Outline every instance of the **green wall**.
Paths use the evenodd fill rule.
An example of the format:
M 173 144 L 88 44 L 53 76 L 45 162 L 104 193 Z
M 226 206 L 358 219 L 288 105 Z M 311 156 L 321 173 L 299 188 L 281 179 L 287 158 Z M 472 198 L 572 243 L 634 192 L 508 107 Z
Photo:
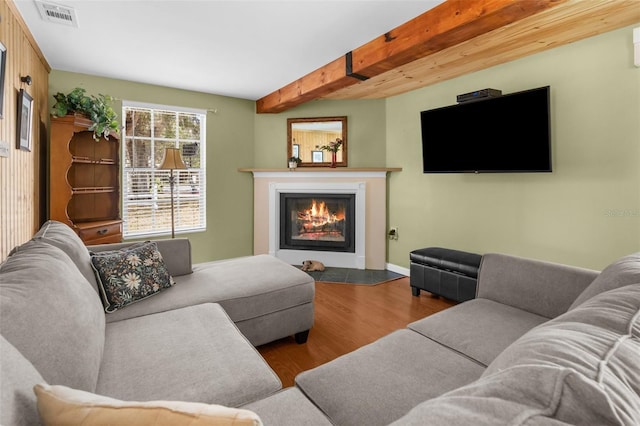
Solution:
M 389 226 L 399 226 L 399 241 L 389 241 L 388 262 L 408 268 L 410 251 L 420 247 L 439 246 L 481 253 L 501 252 L 598 269 L 620 256 L 640 250 L 640 69 L 633 67 L 632 26 L 387 99 L 386 105 L 387 135 L 386 165 L 403 167 L 403 173 L 393 173 L 390 180 Z M 532 174 L 455 174 L 431 175 L 422 173 L 420 125 L 419 111 L 454 104 L 456 95 L 484 88 L 495 88 L 507 93 L 551 85 L 552 141 L 553 173 Z
M 348 167 L 382 167 L 385 163 L 385 100 L 351 100 L 331 101 L 325 100 L 309 102 L 285 112 L 277 114 L 255 114 L 255 168 L 282 168 L 287 167 L 287 118 L 327 117 L 334 116 L 347 116 L 347 143 Z
M 255 103 L 251 101 L 151 85 L 53 70 L 50 75 L 49 81 L 50 105 L 54 103 L 52 95 L 60 91 L 66 93 L 76 87 L 84 87 L 89 94 L 107 93 L 118 100 L 113 105 L 117 112 L 121 113 L 121 101 L 125 100 L 212 110 L 207 115 L 207 232 L 177 235 L 190 238 L 192 245 L 193 262 L 198 262 L 253 254 L 253 189 L 251 175 L 236 171 L 240 167 L 249 167 L 253 164 L 254 152 L 254 140 L 253 124 L 255 112 Z
M 50 94 L 82 86 L 90 93 L 105 93 L 121 99 L 215 110 L 207 116 L 207 232 L 184 235 L 192 239 L 194 262 L 252 254 L 253 242 L 253 190 L 251 174 L 237 172 L 240 167 L 286 168 L 286 118 L 296 117 L 348 116 L 349 167 L 403 167 L 403 172 L 389 174 L 389 225 L 399 227 L 399 240 L 388 242 L 388 263 L 408 267 L 408 252 L 419 247 L 440 246 L 483 253 L 500 252 L 600 269 L 619 256 L 640 250 L 640 69 L 633 67 L 632 30 L 635 25 L 384 100 L 313 101 L 279 114 L 255 114 L 255 102 L 245 100 L 53 70 L 50 76 Z M 547 85 L 551 85 L 553 173 L 527 174 L 464 174 L 424 175 L 422 171 L 419 111 L 455 103 L 455 95 L 491 86 L 508 93 Z

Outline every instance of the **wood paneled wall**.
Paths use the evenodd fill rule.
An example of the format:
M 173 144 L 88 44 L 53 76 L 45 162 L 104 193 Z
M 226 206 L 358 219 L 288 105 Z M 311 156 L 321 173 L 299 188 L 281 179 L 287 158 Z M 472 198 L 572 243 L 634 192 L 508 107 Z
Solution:
M 316 130 L 311 131 L 299 130 L 293 130 L 292 133 L 293 144 L 299 144 L 299 158 L 304 162 L 312 163 L 312 151 L 318 151 L 320 146 L 327 145 L 332 141 L 334 141 L 342 136 L 342 132 L 331 131 L 323 132 Z M 328 151 L 323 151 L 323 161 L 327 162 L 331 161 L 331 155 Z M 342 161 L 342 149 L 337 154 L 337 160 L 338 162 Z
M 42 181 L 46 174 L 46 154 L 48 135 L 48 79 L 50 67 L 36 43 L 12 0 L 0 0 L 0 40 L 7 49 L 3 101 L 3 116 L 0 120 L 0 141 L 7 143 L 9 147 L 9 157 L 0 157 L 0 261 L 4 260 L 12 248 L 30 239 L 37 230 L 46 214 L 46 204 L 45 200 L 46 186 Z M 33 111 L 33 141 L 31 152 L 16 149 L 17 130 L 17 109 L 18 95 L 21 88 L 25 89 L 34 100 Z M 21 82 L 20 76 L 32 76 L 32 86 Z

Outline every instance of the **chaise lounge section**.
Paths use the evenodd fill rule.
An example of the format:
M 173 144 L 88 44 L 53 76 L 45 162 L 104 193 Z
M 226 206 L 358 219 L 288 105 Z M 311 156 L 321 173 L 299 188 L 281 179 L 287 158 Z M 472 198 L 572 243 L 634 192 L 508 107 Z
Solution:
M 156 240 L 158 248 L 167 262 L 167 267 L 176 284 L 141 303 L 135 303 L 107 315 L 107 323 L 190 306 L 202 303 L 219 303 L 247 339 L 255 346 L 290 336 L 295 336 L 298 343 L 304 343 L 313 324 L 315 283 L 309 275 L 271 256 L 261 255 L 195 264 L 191 267 L 191 247 L 188 239 Z M 99 253 L 106 250 L 125 249 L 134 243 L 125 244 L 89 246 L 90 251 Z
M 188 239 L 168 239 L 154 241 L 175 284 L 141 301 L 107 314 L 105 319 L 108 323 L 191 306 L 203 303 L 219 303 L 248 340 L 255 346 L 293 335 L 302 344 L 314 322 L 314 306 L 315 282 L 309 275 L 271 256 L 262 255 L 237 258 L 192 265 L 190 243 Z M 60 248 L 67 253 L 96 292 L 100 293 L 95 273 L 91 263 L 90 253 L 102 253 L 108 251 L 125 250 L 135 246 L 139 243 L 106 244 L 86 247 L 67 226 L 55 221 L 48 221 L 34 237 Z

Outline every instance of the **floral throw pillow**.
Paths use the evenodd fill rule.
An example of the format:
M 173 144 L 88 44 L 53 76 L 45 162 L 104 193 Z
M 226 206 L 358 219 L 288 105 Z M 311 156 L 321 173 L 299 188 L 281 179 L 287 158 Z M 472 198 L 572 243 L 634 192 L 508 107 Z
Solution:
M 97 252 L 91 252 L 92 265 L 95 271 L 106 312 L 110 313 L 127 305 L 153 295 L 164 289 L 173 286 L 174 282 L 167 269 L 155 242 L 147 241 L 120 250 Z

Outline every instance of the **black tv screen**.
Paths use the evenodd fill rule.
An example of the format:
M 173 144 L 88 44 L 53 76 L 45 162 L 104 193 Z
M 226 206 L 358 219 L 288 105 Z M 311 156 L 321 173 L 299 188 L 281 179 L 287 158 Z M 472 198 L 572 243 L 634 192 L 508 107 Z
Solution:
M 485 99 L 463 103 L 421 112 L 421 124 L 424 173 L 470 173 L 493 172 L 551 172 L 550 101 L 550 86 Z

